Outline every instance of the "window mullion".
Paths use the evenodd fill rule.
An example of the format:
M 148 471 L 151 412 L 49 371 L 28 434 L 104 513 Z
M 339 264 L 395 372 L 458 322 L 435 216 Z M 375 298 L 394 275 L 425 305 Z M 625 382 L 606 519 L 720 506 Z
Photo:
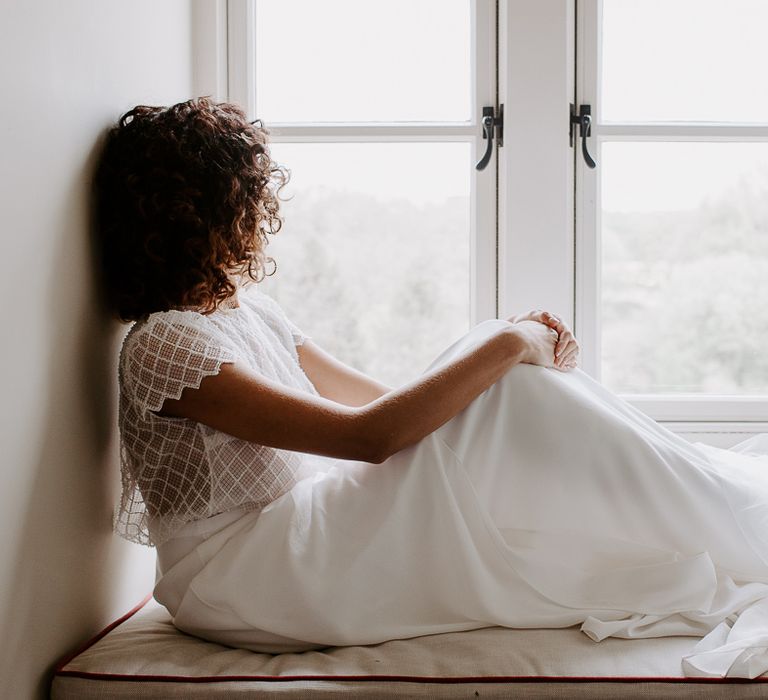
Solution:
M 495 166 L 504 149 L 496 148 L 493 162 L 484 171 L 478 171 L 473 168 L 470 174 L 470 194 L 471 220 L 470 243 L 471 296 L 470 303 L 472 325 L 498 315 L 497 244 L 496 240 L 497 220 L 497 170 Z M 497 105 L 496 82 L 496 67 L 497 3 L 493 0 L 475 0 L 472 4 L 472 86 L 475 111 L 472 115 L 473 142 L 472 163 L 478 162 L 484 150 L 485 142 L 481 137 L 480 116 L 483 107 Z
M 209 96 L 218 101 L 228 100 L 227 9 L 227 0 L 206 0 L 202 2 L 193 2 L 191 20 L 193 36 L 192 69 L 193 82 L 192 89 L 193 94 Z
M 768 127 L 764 125 L 714 124 L 689 123 L 672 124 L 621 124 L 613 123 L 605 124 L 597 123 L 593 125 L 594 135 L 601 140 L 640 140 L 720 142 L 724 141 L 747 142 L 753 141 L 757 142 L 768 140 Z
M 255 0 L 227 0 L 227 45 L 228 67 L 227 74 L 228 100 L 242 106 L 251 120 L 256 118 L 255 109 L 255 78 L 256 74 L 255 53 Z
M 600 180 L 599 173 L 601 158 L 599 138 L 593 138 L 591 146 L 599 167 L 595 171 L 587 168 L 582 158 L 577 155 L 575 169 L 576 185 L 576 211 L 575 298 L 574 302 L 575 310 L 574 329 L 582 347 L 582 368 L 596 379 L 600 380 L 600 264 L 599 247 L 600 213 L 598 209 Z M 600 0 L 578 0 L 576 25 L 577 37 L 577 104 L 590 104 L 594 115 L 599 115 L 600 102 L 599 57 Z M 593 124 L 593 134 L 597 134 L 597 124 Z
M 470 124 L 432 123 L 417 123 L 403 124 L 402 123 L 374 123 L 358 124 L 352 123 L 302 124 L 266 123 L 273 140 L 305 142 L 362 141 L 360 142 L 405 141 L 473 141 L 476 135 L 477 126 Z
M 534 308 L 545 308 L 573 323 L 573 150 L 568 146 L 569 108 L 574 93 L 574 2 L 544 3 L 539 0 L 522 0 L 516 3 L 500 3 L 500 102 L 505 104 L 505 147 L 500 150 L 499 175 L 500 206 L 499 235 L 499 268 L 500 312 L 502 316 Z

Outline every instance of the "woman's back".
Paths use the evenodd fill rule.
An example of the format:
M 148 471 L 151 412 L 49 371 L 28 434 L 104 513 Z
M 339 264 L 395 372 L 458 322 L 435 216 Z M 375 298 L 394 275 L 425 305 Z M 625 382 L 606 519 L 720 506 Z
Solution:
M 189 309 L 153 313 L 136 323 L 126 336 L 120 356 L 120 403 L 121 457 L 123 491 L 116 524 L 122 535 L 138 543 L 159 545 L 186 523 L 237 508 L 259 509 L 289 490 L 295 483 L 302 459 L 300 454 L 247 442 L 195 421 L 159 415 L 166 399 L 178 399 L 185 388 L 198 388 L 204 377 L 217 374 L 224 363 L 238 361 L 268 379 L 310 393 L 317 393 L 299 364 L 296 348 L 306 337 L 286 318 L 278 304 L 254 287 L 238 296 L 240 305 L 229 304 L 207 315 Z

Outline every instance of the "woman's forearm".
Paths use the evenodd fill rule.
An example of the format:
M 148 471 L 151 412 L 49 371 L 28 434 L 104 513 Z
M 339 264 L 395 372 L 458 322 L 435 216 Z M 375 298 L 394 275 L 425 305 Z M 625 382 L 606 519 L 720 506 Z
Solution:
M 501 329 L 482 343 L 455 360 L 395 390 L 359 409 L 360 429 L 366 432 L 374 444 L 372 461 L 380 463 L 396 452 L 415 443 L 448 421 L 505 374 L 510 368 L 523 360 L 525 344 L 513 325 Z
M 507 324 L 466 353 L 410 383 L 358 407 L 348 406 L 266 378 L 241 362 L 224 363 L 217 374 L 205 377 L 198 388 L 186 388 L 179 399 L 166 399 L 160 412 L 161 416 L 193 420 L 238 438 L 266 446 L 339 458 L 380 463 L 396 452 L 419 441 L 450 419 L 518 362 L 545 363 L 553 353 L 554 341 L 548 328 L 538 323 Z
M 366 405 L 391 391 L 391 387 L 385 385 L 340 361 L 309 339 L 297 349 L 301 367 L 320 395 L 328 399 L 347 406 L 357 407 Z

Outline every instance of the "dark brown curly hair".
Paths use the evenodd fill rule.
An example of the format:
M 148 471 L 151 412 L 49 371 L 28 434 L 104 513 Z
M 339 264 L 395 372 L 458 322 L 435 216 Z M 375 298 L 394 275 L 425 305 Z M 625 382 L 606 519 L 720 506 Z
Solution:
M 243 275 L 258 283 L 274 263 L 265 254 L 267 235 L 280 231 L 279 194 L 290 173 L 271 159 L 267 145 L 267 132 L 260 123 L 250 123 L 238 106 L 201 97 L 169 107 L 138 106 L 126 113 L 108 133 L 95 178 L 95 225 L 106 294 L 110 304 L 122 320 L 134 320 L 156 311 L 191 306 L 207 314 L 237 291 L 232 275 Z

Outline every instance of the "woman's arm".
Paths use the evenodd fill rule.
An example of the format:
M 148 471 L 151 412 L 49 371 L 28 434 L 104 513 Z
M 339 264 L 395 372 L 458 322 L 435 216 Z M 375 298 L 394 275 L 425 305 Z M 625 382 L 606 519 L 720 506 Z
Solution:
M 363 406 L 391 391 L 392 389 L 340 361 L 325 351 L 308 338 L 297 350 L 301 366 L 305 373 L 322 397 L 347 406 Z
M 504 327 L 462 356 L 431 372 L 362 406 L 349 406 L 283 386 L 235 363 L 223 365 L 219 374 L 204 378 L 199 389 L 186 388 L 179 400 L 165 400 L 161 415 L 188 418 L 243 439 L 274 447 L 341 458 L 380 463 L 396 452 L 415 443 L 445 423 L 501 377 L 514 365 L 524 361 L 552 366 L 556 336 L 542 323 L 523 322 Z

